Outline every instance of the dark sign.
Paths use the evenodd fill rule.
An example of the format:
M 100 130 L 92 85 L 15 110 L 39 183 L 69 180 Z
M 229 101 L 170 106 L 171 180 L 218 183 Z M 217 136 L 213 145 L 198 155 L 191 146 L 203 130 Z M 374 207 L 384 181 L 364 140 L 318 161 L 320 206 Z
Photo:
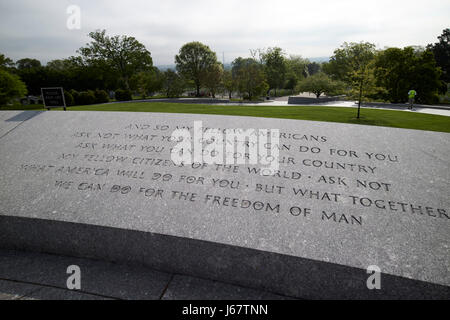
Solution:
M 45 107 L 48 109 L 56 107 L 62 107 L 66 109 L 65 101 L 63 88 L 41 88 L 42 95 Z

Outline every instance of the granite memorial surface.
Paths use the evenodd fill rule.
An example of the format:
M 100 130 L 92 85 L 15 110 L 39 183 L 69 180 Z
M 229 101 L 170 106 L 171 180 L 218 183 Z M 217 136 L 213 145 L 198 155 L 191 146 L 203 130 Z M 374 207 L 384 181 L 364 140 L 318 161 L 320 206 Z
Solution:
M 450 134 L 424 131 L 321 122 L 209 115 L 108 112 L 54 112 L 35 114 L 0 138 L 0 247 L 119 261 L 137 262 L 161 270 L 219 280 L 300 298 L 450 298 Z M 223 133 L 225 129 L 270 129 L 277 138 L 260 146 L 270 152 L 277 151 L 278 168 L 270 173 L 257 164 L 210 164 L 202 162 L 177 163 L 170 154 L 182 141 L 171 136 L 174 130 L 187 130 L 202 149 L 212 142 L 205 136 L 195 135 L 194 121 L 202 121 L 201 133 L 212 127 Z M 381 272 L 381 289 L 368 290 L 367 283 L 369 266 L 377 266 Z M 230 157 L 248 158 L 248 154 L 236 148 Z M 0 133 L 7 116 L 0 111 Z M 194 152 L 186 147 L 180 151 L 185 155 Z M 250 140 L 240 142 L 250 149 Z M 224 136 L 223 144 L 232 143 Z
M 33 117 L 38 115 L 42 111 L 29 111 L 25 112 L 21 111 L 0 111 L 0 138 L 4 136 L 21 124 L 25 121 Z

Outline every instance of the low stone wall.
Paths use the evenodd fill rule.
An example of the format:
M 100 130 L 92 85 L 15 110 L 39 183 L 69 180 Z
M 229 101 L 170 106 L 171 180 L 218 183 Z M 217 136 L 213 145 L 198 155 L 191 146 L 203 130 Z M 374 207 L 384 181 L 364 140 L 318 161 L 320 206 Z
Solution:
M 302 97 L 297 97 L 293 96 L 295 97 L 289 97 L 288 102 L 288 104 L 310 104 L 325 103 L 329 102 L 338 101 L 340 100 L 339 97 L 316 98 Z

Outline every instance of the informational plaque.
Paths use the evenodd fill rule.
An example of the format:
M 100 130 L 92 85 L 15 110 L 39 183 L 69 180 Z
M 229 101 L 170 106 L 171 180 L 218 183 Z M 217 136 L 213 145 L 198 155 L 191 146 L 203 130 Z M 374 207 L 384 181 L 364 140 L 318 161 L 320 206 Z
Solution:
M 62 87 L 56 87 L 54 88 L 41 88 L 42 98 L 43 96 L 44 106 L 48 109 L 52 108 L 63 107 L 65 111 L 66 109 L 66 105 L 64 95 L 64 91 Z

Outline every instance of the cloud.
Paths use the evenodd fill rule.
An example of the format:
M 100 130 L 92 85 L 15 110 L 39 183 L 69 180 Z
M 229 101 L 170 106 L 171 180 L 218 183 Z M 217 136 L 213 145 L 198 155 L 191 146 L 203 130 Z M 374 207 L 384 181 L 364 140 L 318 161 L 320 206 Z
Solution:
M 87 0 L 43 0 L 39 1 L 25 0 L 3 0 L 0 4 L 0 51 L 15 60 L 25 57 L 36 57 L 44 62 L 77 54 L 76 50 L 90 40 L 86 34 L 97 29 L 106 29 L 109 34 L 124 34 L 136 37 L 151 51 L 155 64 L 172 64 L 174 56 L 182 45 L 189 41 L 200 41 L 206 43 L 221 56 L 224 51 L 227 62 L 240 55 L 248 57 L 250 49 L 279 46 L 290 54 L 300 54 L 306 57 L 328 56 L 345 41 L 370 41 L 381 47 L 390 46 L 423 45 L 435 42 L 438 35 L 447 27 L 450 2 L 444 1 L 380 0 L 376 1 L 348 0 L 317 0 L 313 1 L 287 0 L 272 1 L 266 0 L 233 0 L 223 1 L 189 0 L 170 0 L 160 1 L 130 0 L 126 1 L 110 0 L 91 1 Z M 66 8 L 73 4 L 81 7 L 81 30 L 67 30 L 66 25 Z

